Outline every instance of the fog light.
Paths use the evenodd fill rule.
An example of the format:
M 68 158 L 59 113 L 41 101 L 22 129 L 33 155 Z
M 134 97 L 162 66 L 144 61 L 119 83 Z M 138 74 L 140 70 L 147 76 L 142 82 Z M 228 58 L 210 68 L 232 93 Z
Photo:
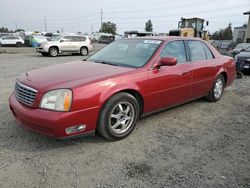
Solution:
M 86 129 L 86 125 L 77 125 L 79 126 L 74 126 L 66 128 L 65 130 L 66 134 L 71 134 L 83 131 Z

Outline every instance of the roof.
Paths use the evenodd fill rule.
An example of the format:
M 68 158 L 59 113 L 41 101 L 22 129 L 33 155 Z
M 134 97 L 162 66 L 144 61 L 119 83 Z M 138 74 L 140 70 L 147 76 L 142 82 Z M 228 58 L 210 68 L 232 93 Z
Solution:
M 192 37 L 188 37 L 172 36 L 152 36 L 148 37 L 141 37 L 127 38 L 130 39 L 142 39 L 146 40 L 144 39 L 149 40 L 160 40 L 165 41 L 174 40 L 178 39 L 176 40 L 203 40 L 200 38 Z
M 244 12 L 243 15 L 250 15 L 250 11 L 246 12 Z

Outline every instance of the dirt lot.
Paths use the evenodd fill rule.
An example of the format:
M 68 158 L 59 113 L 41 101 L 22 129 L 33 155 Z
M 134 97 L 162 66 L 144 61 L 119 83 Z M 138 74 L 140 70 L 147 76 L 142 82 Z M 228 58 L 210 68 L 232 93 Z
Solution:
M 0 81 L 1 87 L 0 96 L 0 187 L 134 187 L 221 187 L 227 187 L 231 188 L 242 187 L 250 187 L 250 76 L 246 76 L 240 80 L 236 80 L 232 86 L 226 89 L 221 100 L 216 103 L 209 103 L 202 99 L 150 116 L 139 121 L 138 125 L 129 137 L 117 142 L 109 142 L 97 136 L 83 138 L 70 141 L 63 141 L 50 138 L 37 134 L 21 127 L 16 123 L 8 107 L 8 97 L 13 91 L 15 80 L 23 71 L 83 58 L 79 56 L 63 56 L 55 58 L 45 57 L 32 53 L 6 54 L 0 54 Z

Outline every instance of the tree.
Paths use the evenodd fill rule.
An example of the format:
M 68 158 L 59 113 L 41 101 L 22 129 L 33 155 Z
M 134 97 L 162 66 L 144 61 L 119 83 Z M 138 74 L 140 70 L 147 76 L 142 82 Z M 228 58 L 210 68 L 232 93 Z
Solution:
M 150 32 L 154 31 L 153 30 L 153 25 L 150 19 L 145 23 L 145 31 Z
M 7 27 L 5 28 L 6 27 L 1 27 L 0 30 L 0 32 L 6 33 L 10 32 L 9 31 Z
M 103 22 L 101 27 L 100 32 L 109 33 L 113 34 L 114 36 L 116 34 L 117 28 L 116 24 L 108 21 L 109 22 Z
M 230 22 L 229 25 L 224 29 L 220 29 L 220 30 L 213 33 L 211 38 L 215 40 L 231 40 L 233 37 L 232 26 Z
M 23 29 L 16 29 L 15 32 L 25 32 L 25 30 Z

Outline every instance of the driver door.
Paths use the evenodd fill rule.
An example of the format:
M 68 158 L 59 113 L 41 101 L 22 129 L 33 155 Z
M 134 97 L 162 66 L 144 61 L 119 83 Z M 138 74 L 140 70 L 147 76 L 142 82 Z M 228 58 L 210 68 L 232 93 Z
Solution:
M 148 72 L 151 96 L 150 97 L 150 106 L 152 111 L 174 105 L 186 101 L 190 98 L 191 94 L 191 84 L 192 70 L 190 62 L 187 61 L 186 49 L 185 46 L 184 41 L 178 40 L 180 41 L 174 41 L 168 42 L 162 51 L 157 61 L 160 61 L 160 58 L 165 57 L 177 57 L 177 64 L 173 66 L 162 66 L 158 69 L 152 69 Z

